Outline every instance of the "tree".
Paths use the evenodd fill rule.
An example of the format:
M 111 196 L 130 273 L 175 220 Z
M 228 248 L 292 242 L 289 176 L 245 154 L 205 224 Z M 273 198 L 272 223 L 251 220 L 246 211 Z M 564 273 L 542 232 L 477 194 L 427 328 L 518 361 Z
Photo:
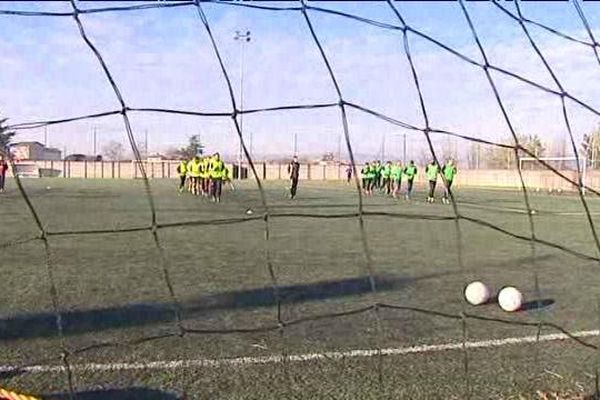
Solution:
M 458 157 L 457 151 L 455 143 L 452 138 L 448 136 L 446 141 L 442 145 L 440 150 L 435 151 L 438 152 L 439 162 L 443 163 L 447 160 L 451 159 L 456 160 Z M 438 146 L 435 147 L 439 148 Z
M 10 131 L 9 129 L 5 124 L 8 119 L 4 118 L 5 119 L 0 119 L 0 153 L 8 153 L 9 150 L 8 147 L 12 138 L 15 134 L 15 132 L 14 131 Z
M 113 161 L 118 161 L 123 159 L 125 153 L 125 149 L 122 143 L 114 141 L 109 141 L 102 149 L 102 155 L 107 159 Z
M 200 135 L 191 135 L 188 140 L 188 145 L 179 149 L 177 152 L 178 157 L 182 159 L 190 159 L 197 155 L 200 155 L 204 153 L 204 146 L 201 142 Z
M 495 146 L 488 149 L 486 153 L 486 161 L 489 167 L 494 168 L 507 169 L 516 168 L 516 160 L 514 148 L 507 148 Z M 521 147 L 525 148 L 528 151 L 519 150 L 519 157 L 530 157 L 533 155 L 537 157 L 543 157 L 545 153 L 546 149 L 541 139 L 537 134 L 530 135 L 516 134 Z M 514 139 L 511 134 L 504 142 L 505 143 L 514 146 Z
M 468 165 L 470 169 L 479 169 L 481 165 L 480 166 L 481 154 L 481 145 L 482 144 L 473 142 L 469 146 L 467 155 L 467 159 Z
M 335 160 L 335 156 L 333 152 L 327 152 L 323 154 L 321 158 L 321 161 L 330 162 Z
M 178 148 L 174 147 L 170 147 L 166 149 L 163 154 L 167 159 L 172 160 L 180 158 L 180 153 Z
M 598 168 L 599 164 L 598 165 L 597 159 L 600 154 L 600 124 L 596 129 L 588 134 L 584 134 L 583 140 L 581 146 L 582 154 L 590 162 L 591 168 Z
M 518 135 L 519 143 L 530 152 L 537 157 L 543 157 L 546 149 L 540 137 L 536 134 L 533 135 L 523 136 Z M 520 152 L 520 157 L 526 157 L 531 155 L 524 152 Z

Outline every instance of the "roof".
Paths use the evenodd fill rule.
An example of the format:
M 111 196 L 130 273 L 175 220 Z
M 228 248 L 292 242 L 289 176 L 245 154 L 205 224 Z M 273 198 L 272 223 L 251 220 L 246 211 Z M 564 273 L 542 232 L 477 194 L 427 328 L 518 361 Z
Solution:
M 43 147 L 45 146 L 41 143 L 37 141 L 24 141 L 26 142 L 22 142 L 12 143 L 11 146 L 18 146 L 35 145 L 33 144 L 38 145 Z

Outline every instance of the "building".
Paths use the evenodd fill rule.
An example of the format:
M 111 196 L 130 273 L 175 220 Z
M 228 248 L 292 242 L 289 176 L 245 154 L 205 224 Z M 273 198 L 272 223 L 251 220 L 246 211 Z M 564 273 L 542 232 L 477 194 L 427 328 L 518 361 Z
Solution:
M 46 147 L 42 143 L 35 141 L 30 142 L 25 142 L 15 143 L 11 145 L 11 151 L 13 155 L 17 160 L 46 161 L 52 161 L 61 160 L 62 153 L 59 149 Z
M 94 155 L 76 154 L 71 154 L 67 156 L 64 157 L 65 161 L 85 161 L 98 162 L 103 161 L 103 159 L 101 155 L 93 156 Z
M 169 159 L 165 156 L 161 154 L 151 154 L 150 156 L 149 154 L 146 161 L 149 162 L 161 162 Z

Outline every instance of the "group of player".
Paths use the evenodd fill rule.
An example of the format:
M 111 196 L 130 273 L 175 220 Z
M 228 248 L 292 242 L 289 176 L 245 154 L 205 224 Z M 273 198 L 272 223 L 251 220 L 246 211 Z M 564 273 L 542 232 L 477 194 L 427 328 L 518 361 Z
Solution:
M 197 155 L 189 160 L 181 160 L 177 167 L 177 171 L 180 178 L 180 184 L 178 190 L 180 194 L 186 189 L 192 194 L 198 196 L 210 197 L 212 201 L 217 203 L 221 201 L 222 188 L 224 184 L 228 183 L 234 191 L 231 171 L 220 157 L 219 152 L 209 156 L 203 156 Z
M 379 190 L 395 198 L 401 195 L 402 180 L 406 179 L 406 190 L 404 196 L 406 200 L 411 200 L 414 182 L 419 170 L 412 159 L 406 166 L 400 160 L 394 164 L 390 161 L 383 163 L 377 159 L 375 161 L 366 163 L 361 170 L 362 186 L 364 194 L 369 196 L 373 195 L 374 190 Z M 445 189 L 442 199 L 443 204 L 450 204 L 450 192 L 452 184 L 457 173 L 457 168 L 453 160 L 448 160 L 441 168 L 434 159 L 425 167 L 425 173 L 429 186 L 428 196 L 426 201 L 432 204 L 435 200 L 435 189 L 437 185 L 438 176 L 441 175 L 444 182 Z

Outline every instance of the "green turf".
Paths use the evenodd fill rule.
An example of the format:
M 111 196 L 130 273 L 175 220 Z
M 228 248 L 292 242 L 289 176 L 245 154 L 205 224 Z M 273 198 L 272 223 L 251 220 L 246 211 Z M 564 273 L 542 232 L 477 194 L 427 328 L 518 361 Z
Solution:
M 466 218 L 455 222 L 452 206 L 423 203 L 424 193 L 417 191 L 413 201 L 394 200 L 379 194 L 364 200 L 364 222 L 370 266 L 363 245 L 357 211 L 358 198 L 354 187 L 335 182 L 302 182 L 298 199 L 288 201 L 284 183 L 268 182 L 265 188 L 270 214 L 267 241 L 260 194 L 252 182 L 243 183 L 235 192 L 225 191 L 223 204 L 214 204 L 187 194 L 177 195 L 174 181 L 151 181 L 159 228 L 157 235 L 164 254 L 164 264 L 150 229 L 151 213 L 142 181 L 37 179 L 23 181 L 48 236 L 50 263 L 63 319 L 66 347 L 71 350 L 105 342 L 117 342 L 177 331 L 174 306 L 165 281 L 164 268 L 168 271 L 185 328 L 211 330 L 276 326 L 279 318 L 286 321 L 352 310 L 379 302 L 458 315 L 462 312 L 517 321 L 549 321 L 572 331 L 598 329 L 598 262 L 582 256 L 599 256 L 579 197 L 572 195 L 531 194 L 535 235 L 541 242 L 532 247 L 529 221 L 522 192 L 457 188 L 458 212 Z M 597 352 L 567 341 L 529 345 L 515 345 L 467 351 L 467 374 L 462 350 L 395 356 L 238 366 L 180 368 L 173 370 L 143 369 L 123 372 L 75 371 L 74 382 L 77 390 L 141 387 L 185 394 L 190 398 L 424 398 L 509 398 L 518 394 L 531 395 L 538 389 L 566 389 L 593 392 Z M 347 316 L 307 321 L 264 333 L 188 334 L 135 345 L 95 349 L 69 357 L 73 364 L 213 359 L 401 347 L 462 341 L 462 321 L 411 311 L 381 309 Z M 0 267 L 3 275 L 0 296 L 1 365 L 18 365 L 48 359 L 50 364 L 59 364 L 61 349 L 52 308 L 45 249 L 41 240 L 25 241 L 40 236 L 35 222 L 11 180 L 8 192 L 0 195 L 0 247 Z M 479 278 L 497 289 L 508 284 L 520 287 L 528 301 L 543 300 L 547 306 L 508 315 L 492 304 L 475 308 L 464 304 L 461 293 L 466 282 Z M 65 374 L 41 373 L 0 376 L 1 385 L 45 393 L 65 391 Z M 467 319 L 467 338 L 474 341 L 537 334 L 537 328 Z M 231 224 L 172 226 L 185 221 L 223 222 L 230 219 L 249 220 Z M 600 199 L 588 197 L 593 220 L 599 222 Z M 370 291 L 369 270 L 374 275 L 377 292 Z M 140 227 L 134 232 L 92 232 Z M 563 246 L 580 254 L 570 254 L 551 245 Z M 474 222 L 479 220 L 505 231 L 495 230 Z M 275 282 L 268 271 L 267 254 L 273 269 Z M 589 343 L 598 344 L 600 339 L 586 338 Z

